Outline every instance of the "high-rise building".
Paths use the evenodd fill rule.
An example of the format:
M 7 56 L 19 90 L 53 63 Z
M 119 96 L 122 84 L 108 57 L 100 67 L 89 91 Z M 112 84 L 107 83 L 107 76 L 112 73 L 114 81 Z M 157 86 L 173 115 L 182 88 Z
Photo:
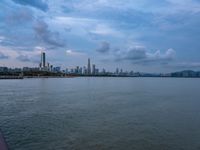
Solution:
M 69 72 L 68 73 L 68 68 L 66 68 L 65 73 L 68 74 Z
M 82 67 L 80 67 L 78 73 L 78 74 L 82 74 Z
M 88 65 L 87 72 L 89 76 L 91 73 L 91 67 L 90 62 L 90 58 L 88 58 Z
M 50 65 L 50 71 L 53 71 L 53 65 Z
M 93 64 L 92 67 L 92 74 L 95 75 L 96 69 L 95 64 Z
M 47 63 L 47 68 L 49 72 L 50 70 L 50 63 Z
M 75 73 L 78 74 L 79 72 L 79 66 L 77 66 L 75 70 Z
M 41 55 L 41 67 L 44 68 L 45 68 L 46 64 L 44 63 L 46 63 L 46 59 L 45 52 L 42 52 Z

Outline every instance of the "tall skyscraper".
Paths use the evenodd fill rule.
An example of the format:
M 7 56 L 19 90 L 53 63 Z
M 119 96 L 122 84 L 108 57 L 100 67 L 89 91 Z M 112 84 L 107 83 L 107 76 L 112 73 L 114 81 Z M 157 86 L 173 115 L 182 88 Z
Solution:
M 91 73 L 91 67 L 90 62 L 90 58 L 88 58 L 88 66 L 87 71 L 89 76 Z
M 46 59 L 45 52 L 42 52 L 41 55 L 41 67 L 44 68 L 45 68 L 46 64 L 44 63 L 46 63 Z

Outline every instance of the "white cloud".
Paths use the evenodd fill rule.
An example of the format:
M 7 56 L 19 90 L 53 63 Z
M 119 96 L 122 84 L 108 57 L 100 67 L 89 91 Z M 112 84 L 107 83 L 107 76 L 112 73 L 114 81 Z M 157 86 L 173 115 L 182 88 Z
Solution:
M 0 44 L 4 39 L 5 41 L 5 37 L 4 36 L 0 36 Z
M 159 51 L 161 50 L 158 50 L 154 53 L 144 52 L 146 53 L 146 57 L 150 60 L 171 60 L 175 58 L 176 52 L 172 49 L 171 48 L 169 49 L 163 54 Z
M 56 16 L 56 17 L 52 19 L 54 23 L 55 22 L 57 24 L 65 25 L 80 26 L 87 26 L 94 23 L 97 23 L 97 20 L 95 19 L 86 18 L 82 17 L 72 17 L 60 16 Z
M 89 31 L 90 33 L 99 35 L 108 36 L 120 36 L 121 34 L 121 33 L 117 31 L 113 28 L 112 29 L 109 25 L 103 24 L 97 24 L 94 28 Z
M 184 12 L 190 12 L 195 13 L 200 12 L 200 3 L 196 0 L 167 0 L 167 2 L 169 2 L 171 4 L 170 9 L 171 7 L 171 11 L 183 13 Z
M 66 55 L 69 56 L 78 56 L 85 55 L 85 53 L 76 51 L 69 49 L 67 50 L 66 51 Z

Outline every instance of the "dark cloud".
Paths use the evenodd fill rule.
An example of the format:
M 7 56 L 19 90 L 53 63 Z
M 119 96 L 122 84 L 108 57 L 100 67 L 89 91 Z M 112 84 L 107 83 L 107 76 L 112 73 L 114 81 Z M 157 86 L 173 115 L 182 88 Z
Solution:
M 28 62 L 39 63 L 39 61 L 40 55 L 30 55 L 19 53 L 19 56 L 16 57 L 16 59 L 22 62 Z
M 172 49 L 168 49 L 168 50 L 162 53 L 158 50 L 154 52 L 152 52 L 146 49 L 145 47 L 141 46 L 132 46 L 128 48 L 120 49 L 121 48 L 110 49 L 110 44 L 107 42 L 102 42 L 101 45 L 97 51 L 99 52 L 108 54 L 106 52 L 110 51 L 109 55 L 106 56 L 108 56 L 107 60 L 108 59 L 116 61 L 128 61 L 135 64 L 147 65 L 148 64 L 160 64 L 165 65 L 174 60 L 176 52 Z M 105 57 L 104 59 L 105 61 Z
M 36 36 L 38 39 L 39 40 L 40 40 L 47 44 L 48 45 L 56 47 L 64 47 L 65 45 L 64 41 L 60 38 L 60 36 L 59 32 L 53 32 L 49 30 L 47 23 L 41 20 L 37 20 L 36 24 L 34 26 L 34 30 L 36 34 Z
M 0 35 L 4 37 L 4 38 L 1 42 L 1 46 L 7 46 L 11 48 L 11 49 L 22 50 L 26 49 L 29 50 L 33 48 L 35 44 L 35 40 L 33 36 L 33 30 L 32 28 L 34 20 L 35 14 L 34 16 L 34 11 L 27 7 L 19 5 L 16 5 L 15 3 L 8 1 L 7 2 L 5 5 L 0 4 L 1 10 L 3 11 L 0 11 Z M 9 2 L 11 3 L 10 5 L 9 7 Z
M 67 32 L 71 32 L 72 28 L 69 26 L 68 26 L 63 29 Z
M 135 47 L 130 48 L 127 50 L 122 50 L 118 49 L 114 51 L 115 60 L 120 61 L 122 61 L 127 60 L 133 62 L 131 63 L 140 64 L 159 64 L 166 64 L 171 61 L 174 60 L 176 52 L 172 49 L 168 49 L 166 52 L 162 53 L 159 50 L 153 53 L 148 52 L 148 50 L 146 48 L 142 47 L 139 46 L 138 48 L 137 46 Z
M 6 24 L 9 25 L 16 25 L 18 26 L 22 24 L 29 23 L 33 20 L 34 17 L 32 11 L 30 9 L 23 7 L 24 8 L 20 8 L 9 11 L 4 15 L 4 19 Z
M 105 53 L 109 52 L 110 48 L 110 43 L 109 43 L 105 41 L 101 43 L 100 47 L 96 49 L 96 51 L 101 53 Z
M 73 5 L 69 2 L 68 1 L 64 3 L 66 4 L 63 6 L 61 6 L 63 12 L 65 13 L 69 13 L 73 11 L 74 9 Z
M 48 6 L 46 2 L 43 0 L 12 0 L 15 2 L 22 5 L 26 5 L 34 7 L 43 11 L 47 11 L 48 10 Z
M 10 57 L 4 54 L 4 53 L 0 52 L 0 59 L 8 59 Z
M 139 60 L 147 58 L 147 56 L 145 48 L 141 47 L 136 47 L 129 49 L 126 53 L 125 59 L 135 60 Z

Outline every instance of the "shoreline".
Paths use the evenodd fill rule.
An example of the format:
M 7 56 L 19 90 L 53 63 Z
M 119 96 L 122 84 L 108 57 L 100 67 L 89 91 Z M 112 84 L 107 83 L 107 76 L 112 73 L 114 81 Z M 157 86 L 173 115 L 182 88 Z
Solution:
M 200 78 L 200 77 L 179 77 L 163 76 L 108 76 L 102 75 L 94 76 L 90 76 L 84 75 L 86 76 L 77 75 L 75 76 L 0 76 L 0 80 L 7 80 L 11 79 L 9 80 L 16 79 L 29 79 L 33 78 L 31 79 L 48 78 L 74 78 L 81 77 L 81 78 L 85 77 L 89 78 L 87 77 L 98 78 L 113 78 L 111 77 L 116 78 Z

